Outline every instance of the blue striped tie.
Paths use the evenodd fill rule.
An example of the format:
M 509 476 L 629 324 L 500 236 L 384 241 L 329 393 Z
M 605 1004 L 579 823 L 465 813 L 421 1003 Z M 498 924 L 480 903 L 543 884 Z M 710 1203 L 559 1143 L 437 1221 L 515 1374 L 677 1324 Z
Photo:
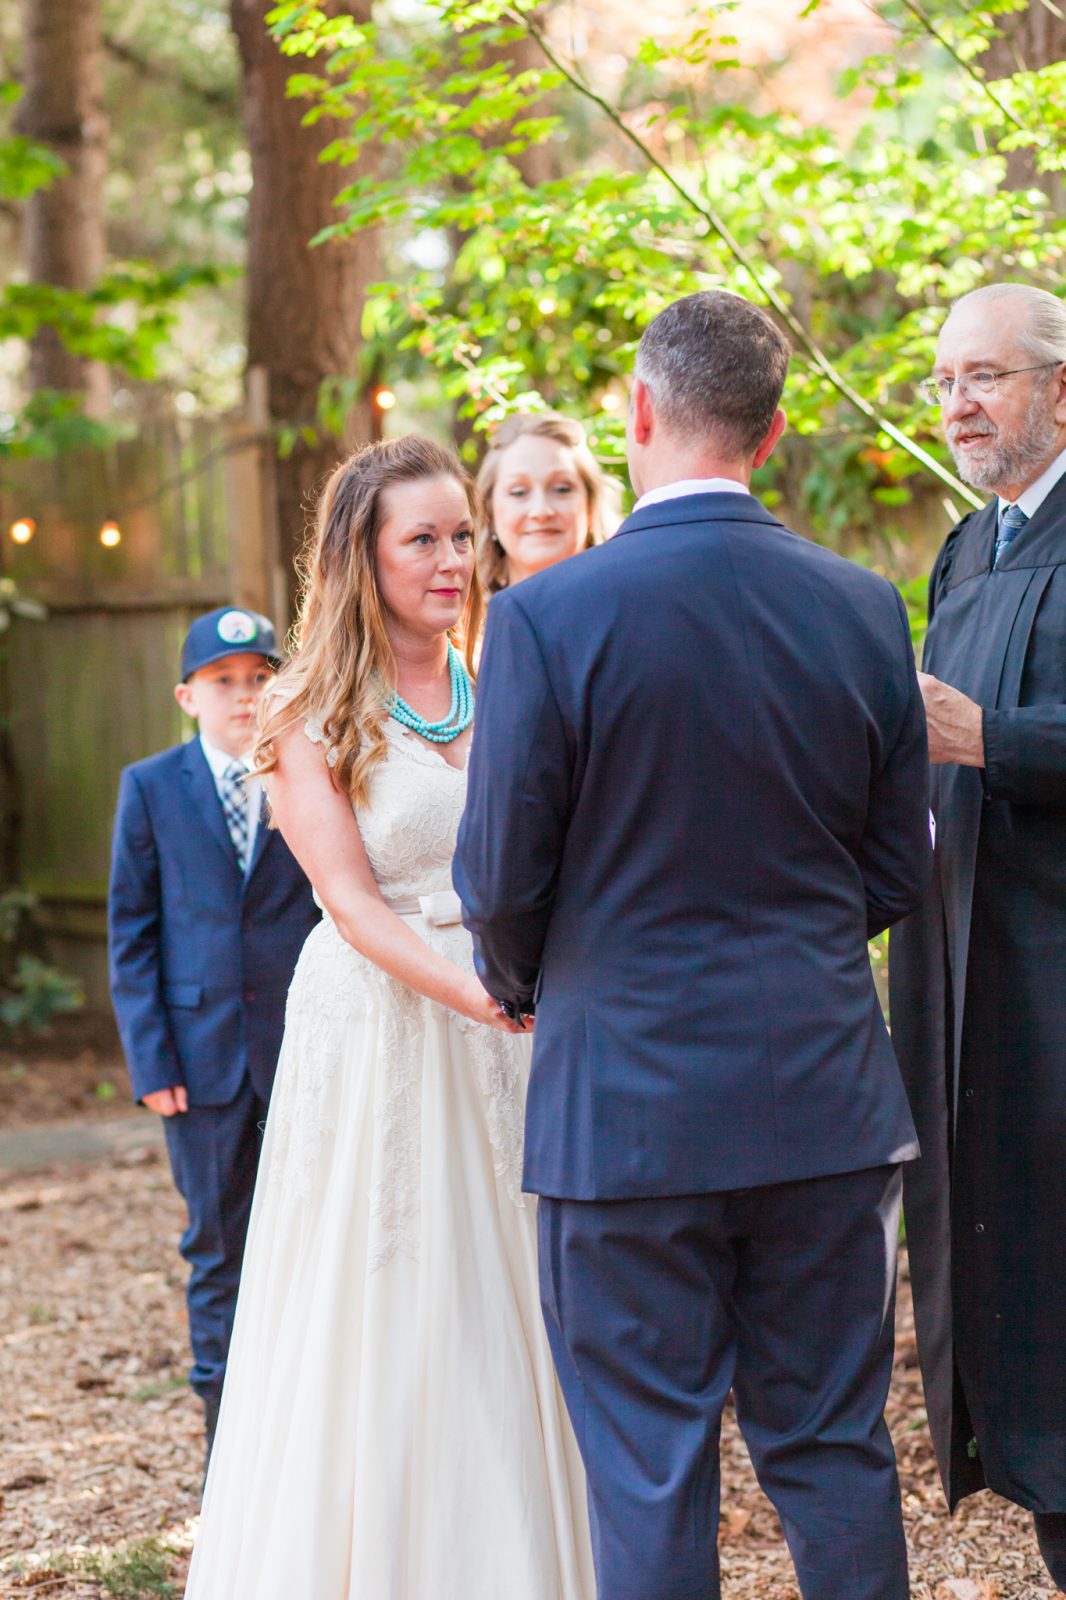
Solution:
M 249 828 L 249 817 L 248 813 L 249 793 L 246 782 L 247 769 L 245 763 L 235 760 L 230 762 L 224 770 L 220 782 L 220 791 L 226 823 L 242 873 L 246 870 L 248 858 Z
M 1016 504 L 1010 504 L 1003 510 L 995 543 L 993 568 L 998 567 L 1002 557 L 1029 519 L 1026 513 Z

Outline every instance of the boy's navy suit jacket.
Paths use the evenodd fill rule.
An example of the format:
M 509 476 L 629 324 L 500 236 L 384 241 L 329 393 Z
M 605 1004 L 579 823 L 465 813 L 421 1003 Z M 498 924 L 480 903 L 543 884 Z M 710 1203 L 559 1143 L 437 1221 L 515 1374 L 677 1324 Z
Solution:
M 235 1098 L 246 1074 L 263 1100 L 269 1097 L 282 1037 L 286 996 L 301 947 L 319 917 L 308 881 L 280 835 L 259 821 L 249 872 L 240 872 L 211 770 L 197 738 L 126 768 L 121 775 L 114 834 L 109 904 L 111 986 L 114 1007 L 136 1098 L 166 1087 L 185 1084 L 191 1105 L 223 1105 Z
M 695 494 L 637 511 L 613 539 L 493 597 L 478 685 L 477 719 L 455 877 L 487 990 L 499 999 L 537 1007 L 526 1125 L 526 1187 L 550 1196 L 582 1200 L 682 1195 L 796 1180 L 888 1164 L 917 1154 L 913 1124 L 872 981 L 866 940 L 919 903 L 931 871 L 925 722 L 903 602 L 888 582 L 789 532 L 754 499 L 740 493 Z

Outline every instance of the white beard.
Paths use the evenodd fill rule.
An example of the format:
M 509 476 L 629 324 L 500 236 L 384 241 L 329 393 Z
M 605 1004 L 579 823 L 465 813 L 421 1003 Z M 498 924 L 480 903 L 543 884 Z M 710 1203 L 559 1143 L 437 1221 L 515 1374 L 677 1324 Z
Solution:
M 1014 485 L 1031 481 L 1034 469 L 1045 465 L 1055 453 L 1058 440 L 1058 429 L 1044 395 L 1037 389 L 1032 396 L 1023 422 L 1018 430 L 1017 438 L 1002 439 L 998 432 L 989 432 L 987 443 L 976 452 L 972 449 L 967 452 L 958 451 L 949 436 L 948 444 L 962 481 L 985 492 L 996 492 L 1000 485 Z M 956 431 L 964 431 L 965 424 L 957 424 Z

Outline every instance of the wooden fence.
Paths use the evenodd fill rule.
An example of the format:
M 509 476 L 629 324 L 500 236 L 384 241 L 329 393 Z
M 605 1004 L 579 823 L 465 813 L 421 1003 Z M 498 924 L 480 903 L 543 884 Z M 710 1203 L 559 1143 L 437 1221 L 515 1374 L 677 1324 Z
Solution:
M 53 462 L 16 462 L 0 484 L 0 574 L 14 579 L 24 596 L 43 602 L 49 613 L 44 621 L 17 620 L 0 640 L 2 712 L 8 735 L 15 794 L 4 798 L 18 816 L 19 877 L 36 895 L 53 960 L 82 978 L 91 1004 L 106 1004 L 106 892 L 110 837 L 120 767 L 191 735 L 173 698 L 183 634 L 194 617 L 227 601 L 265 611 L 284 627 L 284 582 L 274 516 L 271 445 L 260 428 L 243 416 L 221 419 L 152 421 L 108 452 L 67 454 Z M 18 516 L 35 519 L 34 538 L 22 546 L 12 541 L 8 527 Z M 122 540 L 110 549 L 99 541 L 100 527 L 109 519 L 116 521 Z

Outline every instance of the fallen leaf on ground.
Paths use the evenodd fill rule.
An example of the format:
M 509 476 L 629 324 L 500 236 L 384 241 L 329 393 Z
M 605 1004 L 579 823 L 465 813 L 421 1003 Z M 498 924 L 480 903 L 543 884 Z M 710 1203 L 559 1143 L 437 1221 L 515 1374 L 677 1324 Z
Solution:
M 718 1535 L 719 1543 L 736 1539 L 742 1536 L 751 1521 L 752 1513 L 749 1509 L 738 1507 L 729 1507 L 724 1510 L 721 1517 Z
M 994 1585 L 983 1580 L 975 1580 L 968 1578 L 952 1578 L 941 1583 L 935 1593 L 935 1600 L 998 1600 L 998 1591 Z

